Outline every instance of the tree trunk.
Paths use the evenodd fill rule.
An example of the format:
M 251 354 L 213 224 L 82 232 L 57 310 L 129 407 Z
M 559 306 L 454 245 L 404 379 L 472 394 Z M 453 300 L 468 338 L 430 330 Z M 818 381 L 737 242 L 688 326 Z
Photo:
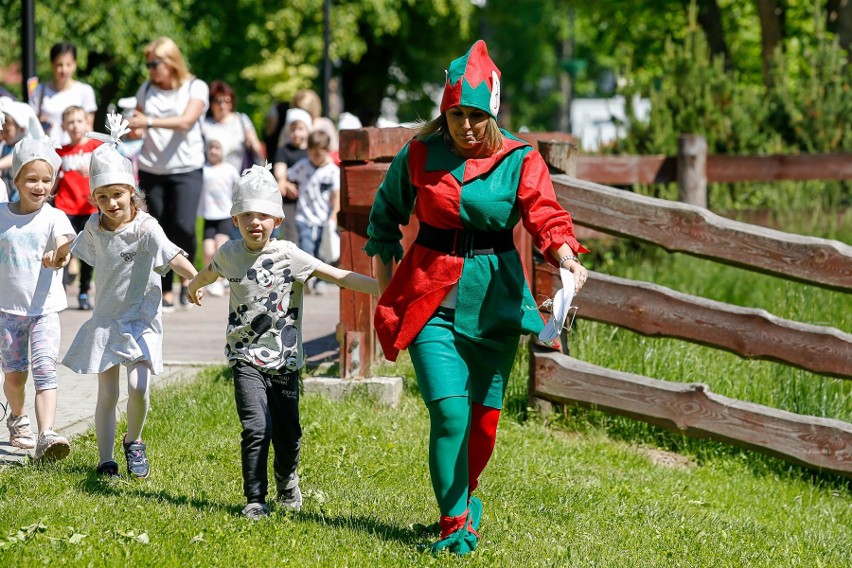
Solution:
M 852 0 L 828 0 L 826 3 L 826 17 L 828 30 L 837 34 L 840 44 L 847 52 L 852 53 Z
M 726 43 L 722 21 L 721 12 L 717 0 L 708 0 L 700 2 L 697 16 L 698 22 L 707 36 L 709 47 L 713 55 L 723 55 L 725 62 L 725 68 L 729 70 L 732 67 L 730 58 L 730 54 Z
M 781 43 L 784 36 L 785 14 L 786 7 L 783 0 L 756 0 L 761 25 L 762 39 L 762 57 L 764 80 L 767 85 L 769 84 L 772 59 L 776 49 Z
M 381 102 L 385 95 L 386 83 L 382 78 L 377 78 L 376 70 L 389 70 L 393 61 L 393 49 L 376 43 L 372 39 L 372 33 L 366 29 L 361 29 L 361 35 L 367 40 L 367 50 L 358 63 L 342 62 L 340 69 L 341 90 L 343 94 L 345 110 L 357 116 L 364 126 L 371 126 L 376 124 L 381 112 Z

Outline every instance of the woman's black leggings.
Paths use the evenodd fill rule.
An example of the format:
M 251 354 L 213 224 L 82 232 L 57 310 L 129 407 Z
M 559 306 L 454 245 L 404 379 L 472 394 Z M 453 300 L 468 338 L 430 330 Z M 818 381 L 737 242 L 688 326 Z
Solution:
M 194 263 L 197 248 L 196 219 L 203 181 L 203 170 L 199 169 L 190 172 L 162 175 L 139 171 L 139 183 L 145 194 L 149 213 L 159 222 L 168 238 L 187 253 L 189 260 Z M 170 271 L 163 279 L 162 292 L 169 292 L 172 288 L 172 275 Z

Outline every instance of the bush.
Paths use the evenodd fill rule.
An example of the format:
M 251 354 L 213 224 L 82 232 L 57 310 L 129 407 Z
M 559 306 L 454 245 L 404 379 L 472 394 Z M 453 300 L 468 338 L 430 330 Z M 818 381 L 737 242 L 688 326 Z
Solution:
M 647 77 L 630 69 L 626 70 L 627 86 L 622 93 L 627 100 L 648 92 L 652 109 L 647 121 L 638 121 L 629 104 L 625 138 L 616 142 L 611 150 L 616 153 L 676 155 L 678 136 L 686 133 L 703 135 L 707 140 L 708 153 L 740 155 L 852 152 L 852 92 L 852 68 L 848 55 L 833 36 L 818 28 L 811 42 L 796 43 L 796 57 L 778 52 L 765 85 L 741 82 L 736 73 L 726 70 L 724 57 L 711 55 L 705 35 L 695 23 L 693 14 L 683 43 L 667 40 L 660 67 L 667 70 L 665 77 Z M 711 206 L 728 209 L 759 207 L 783 208 L 793 202 L 801 204 L 801 198 L 791 199 L 788 191 L 777 192 L 778 184 L 742 184 L 726 184 L 727 191 L 710 191 Z M 808 183 L 806 189 L 799 183 L 797 191 L 808 194 L 805 201 L 810 207 L 849 205 L 852 183 L 827 181 Z M 656 196 L 670 197 L 673 189 L 655 186 L 636 190 Z M 816 20 L 821 23 L 824 19 L 817 14 Z

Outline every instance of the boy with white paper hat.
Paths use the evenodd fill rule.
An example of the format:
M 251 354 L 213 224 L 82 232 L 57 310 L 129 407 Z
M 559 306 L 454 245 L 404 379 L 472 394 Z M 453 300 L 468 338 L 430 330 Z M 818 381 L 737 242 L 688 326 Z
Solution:
M 282 198 L 276 181 L 267 167 L 256 165 L 244 172 L 234 185 L 231 213 L 233 222 L 239 229 L 242 238 L 229 241 L 218 250 L 213 259 L 189 284 L 189 300 L 200 306 L 200 289 L 225 276 L 230 283 L 230 301 L 225 352 L 233 373 L 238 413 L 242 424 L 241 451 L 243 488 L 247 503 L 241 514 L 247 518 L 256 520 L 269 515 L 266 500 L 268 487 L 267 460 L 270 441 L 275 451 L 274 469 L 278 505 L 286 509 L 299 510 L 303 504 L 297 471 L 301 446 L 301 432 L 298 403 L 300 370 L 304 364 L 301 331 L 305 280 L 314 276 L 360 292 L 378 295 L 378 284 L 373 278 L 330 266 L 301 250 L 293 242 L 271 238 L 272 232 L 283 220 Z

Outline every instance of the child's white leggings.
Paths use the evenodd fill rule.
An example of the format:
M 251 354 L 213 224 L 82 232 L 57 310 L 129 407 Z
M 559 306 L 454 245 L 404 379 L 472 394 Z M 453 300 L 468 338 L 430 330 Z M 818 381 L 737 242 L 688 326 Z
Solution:
M 119 374 L 120 366 L 116 365 L 108 370 L 98 374 L 98 396 L 96 408 L 95 421 L 99 452 L 100 464 L 114 459 L 114 447 L 116 428 L 116 407 L 119 396 Z M 149 407 L 150 376 L 151 372 L 147 362 L 144 361 L 127 366 L 128 395 L 127 410 L 127 441 L 131 442 L 140 438 Z

